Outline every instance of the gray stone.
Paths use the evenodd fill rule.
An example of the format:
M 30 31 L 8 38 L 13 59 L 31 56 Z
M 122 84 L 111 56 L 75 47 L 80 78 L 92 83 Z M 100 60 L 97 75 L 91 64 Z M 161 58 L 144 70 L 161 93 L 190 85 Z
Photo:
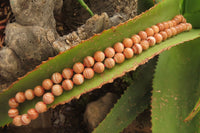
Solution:
M 109 112 L 112 107 L 113 107 L 115 102 L 116 102 L 117 98 L 117 96 L 115 94 L 111 93 L 106 93 L 106 95 L 102 97 L 98 100 L 90 103 L 87 105 L 86 110 L 84 114 L 84 120 L 87 124 L 89 131 L 91 131 L 96 127 L 97 127 L 100 122 L 104 119 Z

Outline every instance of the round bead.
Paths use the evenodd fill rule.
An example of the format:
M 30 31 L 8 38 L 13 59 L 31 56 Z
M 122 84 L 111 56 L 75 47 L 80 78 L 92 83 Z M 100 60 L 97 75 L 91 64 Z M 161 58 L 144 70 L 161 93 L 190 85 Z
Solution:
M 114 56 L 115 54 L 115 50 L 111 47 L 107 47 L 109 48 L 106 48 L 104 52 L 106 57 L 110 58 Z
M 116 63 L 120 63 L 119 64 L 124 62 L 125 58 L 125 56 L 121 53 L 117 53 L 116 55 L 115 53 L 114 59 Z
M 133 41 L 129 38 L 125 38 L 123 41 L 124 48 L 125 47 L 130 47 L 128 48 L 132 47 L 133 43 Z M 112 57 L 107 57 L 110 58 Z
M 159 27 L 159 31 L 161 31 L 165 30 L 165 26 L 161 23 L 158 23 L 157 26 Z
M 106 58 L 104 62 L 105 67 L 110 69 L 114 67 L 115 66 L 115 62 L 113 58 Z
M 180 25 L 182 26 L 182 31 L 186 31 L 187 29 L 187 27 L 185 23 L 181 23 Z
M 21 115 L 18 115 L 13 118 L 13 122 L 12 123 L 16 126 L 21 126 L 22 124 Z
M 175 20 L 177 24 L 178 24 L 182 21 L 178 18 L 173 18 L 174 22 Z
M 140 31 L 138 34 L 142 40 L 146 39 L 147 37 L 147 33 L 144 31 Z
M 101 62 L 96 62 L 93 68 L 96 73 L 102 73 L 105 69 L 104 64 Z
M 63 81 L 62 84 L 63 89 L 67 91 L 71 90 L 73 87 L 73 82 L 71 80 L 67 79 Z
M 115 44 L 114 47 L 115 52 L 120 53 L 122 53 L 124 49 L 124 45 L 121 43 L 119 42 Z
M 172 33 L 171 29 L 165 29 L 166 34 L 167 32 L 167 36 L 169 39 L 172 35 Z
M 190 31 L 192 29 L 192 25 L 190 23 L 186 23 L 187 29 L 187 31 Z
M 36 110 L 37 109 L 32 108 L 30 109 L 29 109 L 27 113 L 32 120 L 36 120 L 34 119 L 38 118 L 39 114 Z
M 166 32 L 165 31 L 161 31 L 160 34 L 162 35 L 163 39 L 163 41 L 167 39 L 168 36 Z
M 44 94 L 43 97 L 43 102 L 46 104 L 50 104 L 54 102 L 54 97 L 52 93 L 48 92 Z
M 89 79 L 93 78 L 94 76 L 94 70 L 91 68 L 86 68 L 83 72 L 83 74 L 84 78 Z
M 14 108 L 18 107 L 19 103 L 17 102 L 15 98 L 10 98 L 12 99 L 9 99 L 8 103 L 10 107 L 10 108 Z
M 164 28 L 167 29 L 170 27 L 168 23 L 167 22 L 163 22 Z
M 140 42 L 141 40 L 140 36 L 138 35 L 134 35 L 131 37 L 133 44 L 136 44 Z
M 53 84 L 52 91 L 53 95 L 58 96 L 60 96 L 63 92 L 62 86 L 58 84 L 54 85 Z
M 8 114 L 9 117 L 12 118 L 13 118 L 19 114 L 19 113 L 18 109 L 9 109 Z
M 171 20 L 172 24 L 173 22 L 173 27 L 177 25 L 176 21 L 175 20 Z
M 62 73 L 62 76 L 66 79 L 71 79 L 73 75 L 73 70 L 70 68 L 65 68 Z
M 125 48 L 123 53 L 125 57 L 125 58 L 129 59 L 133 57 L 134 53 L 132 49 L 130 48 Z
M 89 56 L 88 56 L 84 58 L 83 63 L 86 67 L 92 67 L 94 65 L 94 61 L 93 57 Z
M 84 65 L 82 63 L 78 62 L 74 64 L 73 67 L 74 72 L 78 74 L 82 73 L 84 69 Z
M 132 48 L 134 53 L 137 54 L 143 53 L 142 52 L 142 46 L 139 44 L 135 44 Z
M 44 93 L 44 88 L 41 86 L 36 86 L 34 89 L 34 94 L 39 97 L 43 95 Z
M 27 125 L 31 122 L 31 118 L 27 115 L 29 114 L 24 114 L 21 116 L 21 120 L 23 125 Z
M 55 74 L 54 72 L 51 78 L 51 80 L 54 81 L 52 82 L 56 84 L 61 82 L 62 80 L 62 75 L 60 73 L 56 72 Z
M 46 90 L 50 90 L 52 88 L 53 84 L 53 82 L 49 79 L 45 79 L 42 83 L 42 87 Z
M 159 32 L 159 27 L 155 25 L 154 24 L 151 28 L 154 30 L 154 34 Z
M 178 24 L 176 27 L 175 25 L 175 28 L 177 32 L 178 35 L 181 31 L 181 29 Z
M 38 102 L 37 102 L 35 106 L 35 110 L 39 113 L 42 113 L 47 111 L 47 106 L 44 102 L 40 101 Z
M 25 97 L 27 100 L 31 100 L 35 97 L 34 92 L 32 89 L 29 89 L 25 91 Z
M 148 28 L 144 31 L 147 33 L 147 36 L 153 36 L 154 34 L 154 30 L 152 28 Z
M 162 42 L 163 38 L 161 34 L 157 33 L 154 35 L 155 40 L 156 38 L 156 43 L 158 43 Z
M 94 58 L 97 62 L 102 62 L 105 58 L 105 54 L 101 51 L 97 51 L 96 53 L 95 51 Z
M 15 97 L 16 101 L 19 103 L 23 103 L 25 100 L 26 99 L 24 93 L 22 92 L 18 92 Z
M 80 85 L 84 82 L 84 78 L 82 74 L 75 74 L 73 78 L 73 80 L 74 84 L 79 85 Z
M 182 23 L 186 23 L 187 22 L 185 18 L 183 18 Z
M 173 27 L 173 25 L 172 21 L 168 21 L 167 24 L 168 22 L 169 28 Z
M 143 50 L 147 50 L 149 47 L 149 42 L 147 40 L 143 40 L 140 42 L 140 46 L 141 45 Z
M 169 29 L 172 31 L 172 35 L 174 36 L 178 33 L 177 32 L 176 28 L 173 27 Z
M 149 46 L 154 46 L 156 43 L 156 39 L 153 37 L 151 36 L 147 38 L 148 43 L 149 41 Z
M 178 23 L 182 22 L 182 20 L 183 16 L 181 15 L 177 15 L 172 19 L 174 20 Z

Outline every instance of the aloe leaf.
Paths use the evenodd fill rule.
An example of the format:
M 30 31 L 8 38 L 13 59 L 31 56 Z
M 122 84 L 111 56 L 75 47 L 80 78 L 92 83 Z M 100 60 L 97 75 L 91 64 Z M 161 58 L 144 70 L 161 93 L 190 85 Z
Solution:
M 125 128 L 135 119 L 138 114 L 142 112 L 149 107 L 150 103 L 150 99 L 151 95 L 149 86 L 151 86 L 154 71 L 154 67 L 156 63 L 156 59 L 153 59 L 140 69 L 139 70 L 138 68 L 136 72 L 138 76 L 136 81 L 130 85 L 115 105 L 114 107 L 106 117 L 100 124 L 93 132 L 94 133 L 116 133 L 120 132 Z
M 156 69 L 155 78 L 153 82 L 152 110 L 152 129 L 153 133 L 199 133 L 200 131 L 199 115 L 189 122 L 185 123 L 184 120 L 190 112 L 195 103 L 198 99 L 200 94 L 200 64 L 199 60 L 200 54 L 200 39 L 196 39 L 189 42 L 184 43 L 184 45 L 180 45 L 171 49 L 170 51 L 164 52 L 160 55 L 157 67 Z
M 200 110 L 200 97 L 199 99 L 195 106 L 191 112 L 184 121 L 186 122 L 193 119 L 197 114 Z
M 180 13 L 180 11 L 177 5 L 179 5 L 179 1 L 168 0 L 160 3 L 145 13 L 116 27 L 110 29 L 105 31 L 101 34 L 95 36 L 90 39 L 83 42 L 79 45 L 45 62 L 34 70 L 26 75 L 18 81 L 11 85 L 8 89 L 4 90 L 4 92 L 0 94 L 0 126 L 10 123 L 12 119 L 8 117 L 7 112 L 9 108 L 8 103 L 9 98 L 14 97 L 16 93 L 20 91 L 24 91 L 27 89 L 32 89 L 36 86 L 41 84 L 43 80 L 50 77 L 55 72 L 61 72 L 64 68 L 69 67 L 71 68 L 75 62 L 83 61 L 83 58 L 89 55 L 93 55 L 95 51 L 102 50 L 110 46 L 119 41 L 121 41 L 125 38 L 137 33 L 142 30 L 146 29 L 146 28 L 159 22 L 166 21 L 172 19 L 176 15 Z M 142 53 L 141 55 L 135 56 L 131 59 L 127 60 L 122 64 L 116 65 L 113 69 L 109 70 L 105 70 L 103 74 L 96 74 L 93 79 L 89 80 L 85 80 L 84 84 L 80 86 L 75 86 L 72 90 L 68 92 L 64 92 L 61 96 L 55 98 L 55 101 L 47 107 L 54 107 L 59 104 L 63 104 L 70 101 L 71 99 L 76 98 L 83 94 L 93 90 L 100 87 L 104 84 L 111 82 L 116 78 L 123 76 L 127 72 L 134 70 L 140 65 L 145 63 L 159 53 L 185 41 L 188 41 L 193 39 L 199 37 L 200 30 L 191 30 L 190 32 L 186 32 L 169 39 L 157 45 Z M 19 106 L 20 114 L 25 112 L 30 108 L 34 107 L 37 101 L 41 100 L 43 98 L 35 98 L 35 100 L 27 101 Z M 170 10 L 166 11 L 170 6 Z

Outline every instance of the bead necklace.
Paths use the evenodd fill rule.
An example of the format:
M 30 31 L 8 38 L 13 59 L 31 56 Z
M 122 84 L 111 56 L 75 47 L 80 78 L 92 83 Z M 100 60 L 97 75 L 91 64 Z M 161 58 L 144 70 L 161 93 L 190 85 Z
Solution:
M 156 44 L 166 40 L 166 39 L 176 35 L 182 32 L 191 30 L 193 26 L 189 23 L 186 23 L 186 19 L 181 15 L 176 15 L 172 20 L 157 24 L 152 26 L 144 31 L 140 31 L 139 33 L 134 35 L 130 38 L 124 38 L 123 42 L 119 42 L 115 43 L 113 47 L 108 47 L 104 51 L 99 51 L 95 52 L 93 58 L 92 56 L 88 56 L 84 58 L 83 63 L 78 62 L 73 65 L 73 69 L 69 68 L 65 68 L 62 72 L 62 74 L 58 72 L 52 74 L 51 79 L 46 79 L 43 81 L 41 86 L 37 86 L 33 89 L 28 89 L 24 92 L 18 92 L 14 97 L 9 99 L 8 103 L 11 109 L 8 110 L 8 116 L 13 118 L 13 123 L 15 126 L 28 125 L 30 122 L 38 117 L 40 113 L 47 111 L 47 104 L 50 104 L 54 102 L 54 96 L 60 96 L 63 92 L 63 88 L 65 91 L 69 91 L 76 85 L 80 85 L 84 83 L 84 79 L 92 79 L 95 73 L 104 73 L 105 68 L 110 69 L 114 67 L 116 63 L 118 64 L 122 63 L 127 59 L 131 58 L 136 54 L 140 54 L 144 51 L 148 49 Z M 23 103 L 26 100 L 32 100 L 35 96 L 39 97 L 43 96 L 41 101 L 37 102 L 34 108 L 29 109 L 26 114 L 19 115 L 18 107 L 19 103 Z

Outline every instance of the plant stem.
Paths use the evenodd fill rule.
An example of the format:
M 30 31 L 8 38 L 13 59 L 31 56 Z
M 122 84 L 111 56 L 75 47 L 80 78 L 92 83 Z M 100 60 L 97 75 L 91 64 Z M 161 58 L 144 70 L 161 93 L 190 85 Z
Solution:
M 94 16 L 94 14 L 87 5 L 84 1 L 85 0 L 78 0 L 79 3 L 89 12 L 91 16 Z

